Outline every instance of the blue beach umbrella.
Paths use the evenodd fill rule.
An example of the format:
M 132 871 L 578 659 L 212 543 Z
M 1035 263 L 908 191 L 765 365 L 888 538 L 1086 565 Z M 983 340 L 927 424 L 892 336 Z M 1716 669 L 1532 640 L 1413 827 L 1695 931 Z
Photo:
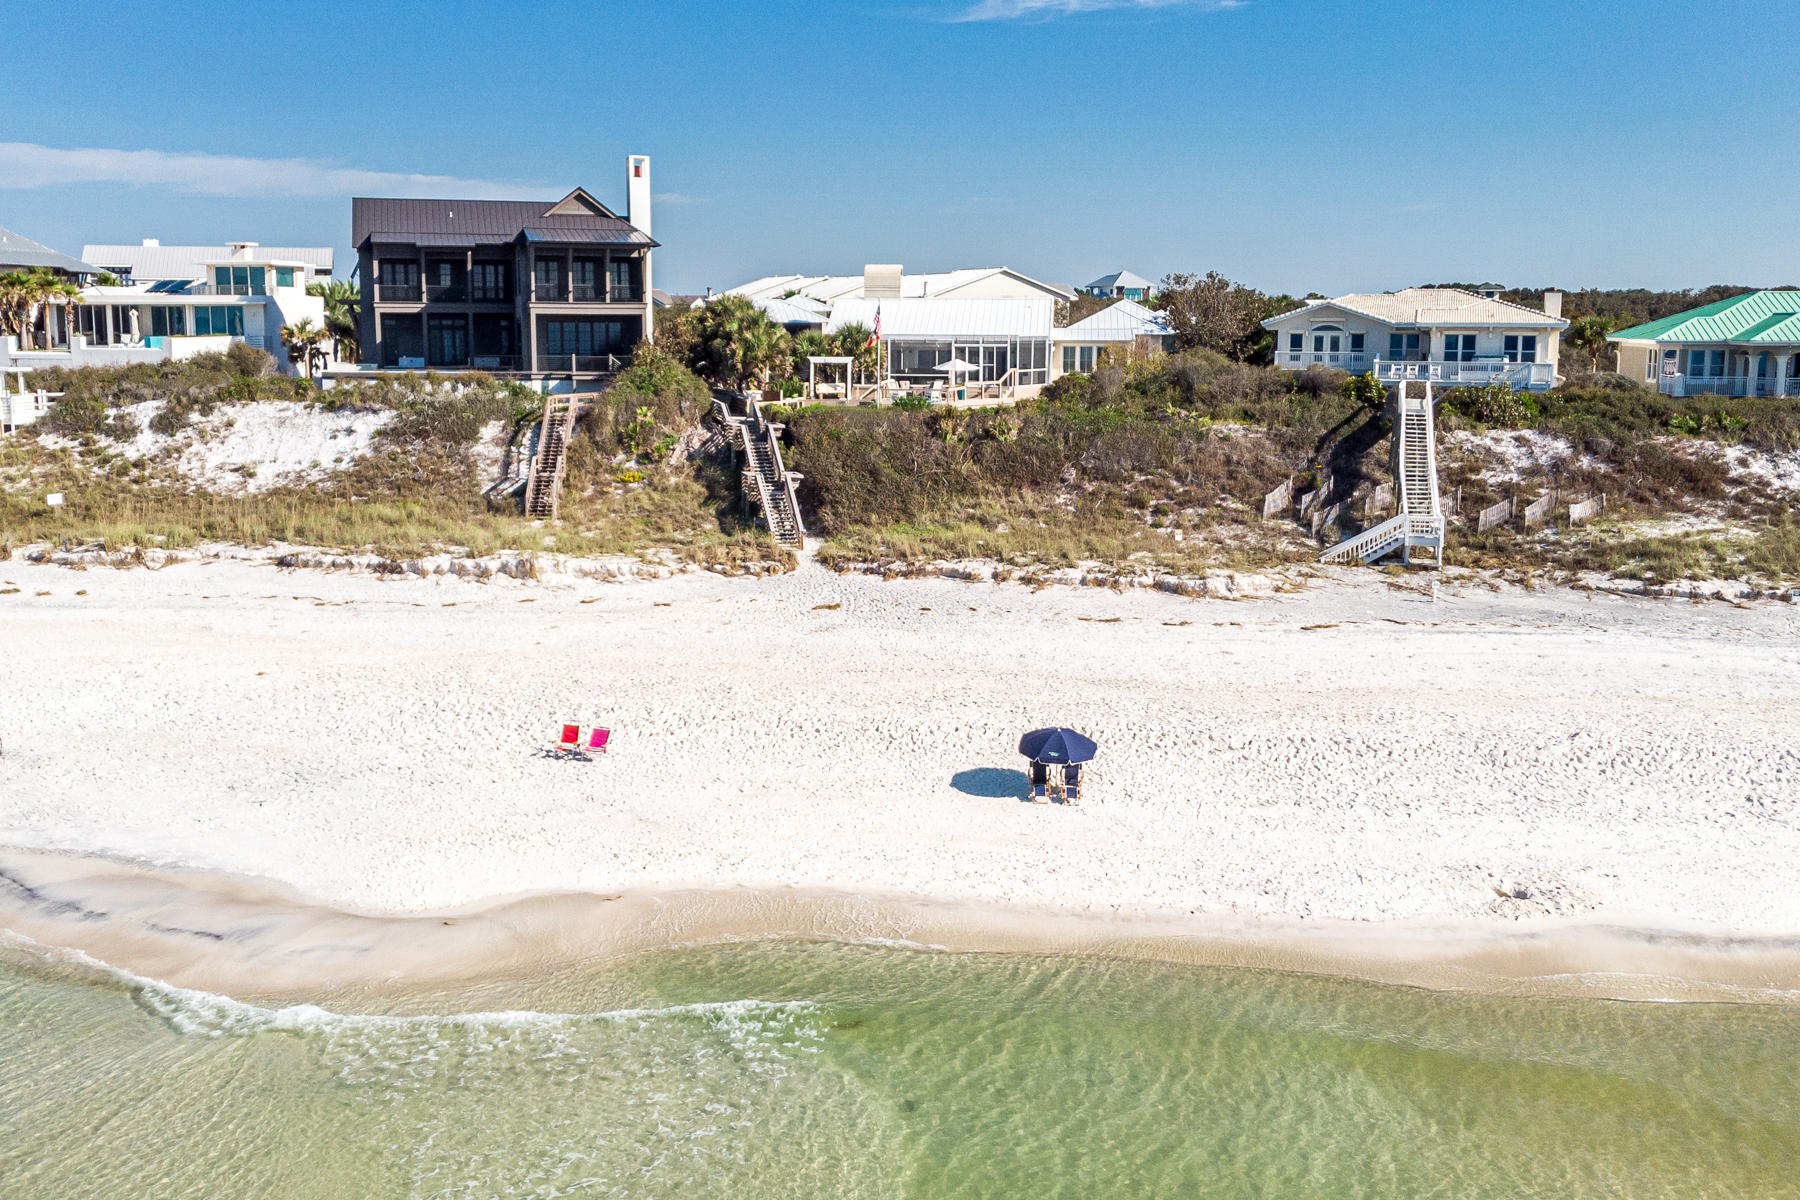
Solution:
M 1083 763 L 1093 760 L 1097 752 L 1097 746 L 1092 740 L 1072 730 L 1060 727 L 1034 730 L 1023 736 L 1019 745 L 1019 753 L 1035 761 L 1050 764 Z

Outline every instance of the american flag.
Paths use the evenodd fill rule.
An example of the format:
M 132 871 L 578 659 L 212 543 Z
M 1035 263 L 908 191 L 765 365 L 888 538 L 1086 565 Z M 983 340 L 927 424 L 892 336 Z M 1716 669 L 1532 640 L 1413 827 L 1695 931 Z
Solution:
M 872 347 L 876 346 L 880 338 L 881 326 L 881 317 L 879 307 L 874 319 L 873 330 L 867 343 L 867 347 Z

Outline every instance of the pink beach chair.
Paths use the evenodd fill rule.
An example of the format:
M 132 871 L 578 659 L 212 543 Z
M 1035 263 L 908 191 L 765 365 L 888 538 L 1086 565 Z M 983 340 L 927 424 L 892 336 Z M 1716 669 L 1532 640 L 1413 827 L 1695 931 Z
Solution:
M 602 754 L 606 753 L 610 735 L 610 729 L 595 727 L 592 731 L 585 749 L 590 752 Z

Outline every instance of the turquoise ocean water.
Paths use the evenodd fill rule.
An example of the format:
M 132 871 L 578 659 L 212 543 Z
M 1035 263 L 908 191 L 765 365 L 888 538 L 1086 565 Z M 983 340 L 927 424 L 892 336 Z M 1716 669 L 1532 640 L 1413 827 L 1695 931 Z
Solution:
M 650 952 L 547 980 L 415 997 L 377 1012 L 337 997 L 320 1006 L 256 1004 L 165 987 L 106 968 L 0 949 L 0 1195 L 15 1200 L 207 1198 L 756 1197 L 1559 1197 L 1800 1197 L 1800 1009 L 1479 997 L 1284 974 L 1054 956 L 952 954 L 889 946 L 768 942 Z

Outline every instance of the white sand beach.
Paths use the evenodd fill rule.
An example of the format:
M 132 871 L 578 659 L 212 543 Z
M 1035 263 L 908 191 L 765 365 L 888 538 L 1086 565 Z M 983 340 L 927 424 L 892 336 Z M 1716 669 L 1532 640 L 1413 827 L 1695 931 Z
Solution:
M 764 580 L 695 575 L 631 583 L 390 579 L 220 560 L 149 570 L 76 569 L 1 563 L 0 628 L 0 846 L 58 850 L 269 880 L 326 906 L 404 914 L 540 893 L 800 888 L 1153 918 L 1590 922 L 1747 934 L 1800 934 L 1800 742 L 1800 609 L 1787 602 L 1685 602 L 1447 581 L 1434 603 L 1424 577 L 1361 576 L 1254 601 L 1196 600 L 1154 593 L 837 576 L 815 566 Z M 1102 747 L 1080 808 L 1022 804 L 1018 734 L 1052 722 L 1087 730 Z M 566 720 L 610 726 L 612 751 L 593 763 L 553 761 L 533 753 Z

